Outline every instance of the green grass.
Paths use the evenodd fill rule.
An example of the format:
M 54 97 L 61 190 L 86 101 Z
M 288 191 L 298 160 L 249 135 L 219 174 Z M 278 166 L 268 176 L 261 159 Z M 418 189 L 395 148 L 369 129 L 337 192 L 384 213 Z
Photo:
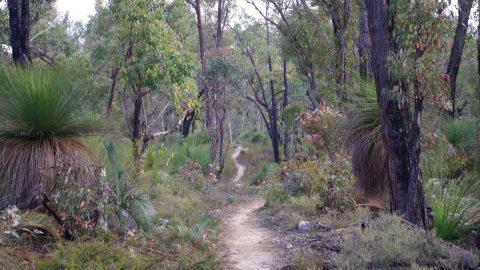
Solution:
M 113 269 L 127 269 L 138 270 L 149 269 L 154 266 L 156 258 L 139 254 L 134 254 L 125 247 L 117 246 L 113 243 L 108 243 L 100 241 L 91 240 L 84 242 L 80 241 L 60 244 L 56 247 L 53 257 L 49 259 L 39 261 L 36 267 L 39 270 L 58 270 L 69 269 L 73 270 L 78 269 L 92 270 Z
M 427 182 L 426 192 L 435 216 L 435 234 L 439 237 L 448 240 L 453 240 L 458 239 L 477 229 L 480 224 L 480 200 L 475 197 L 474 193 L 478 187 L 478 177 L 465 176 L 458 179 L 444 181 L 432 179 Z

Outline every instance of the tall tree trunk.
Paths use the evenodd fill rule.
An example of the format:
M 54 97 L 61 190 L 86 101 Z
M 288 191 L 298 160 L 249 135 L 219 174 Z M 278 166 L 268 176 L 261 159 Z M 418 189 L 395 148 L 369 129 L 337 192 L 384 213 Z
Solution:
M 465 41 L 468 26 L 468 22 L 471 10 L 474 0 L 459 0 L 458 3 L 459 7 L 459 11 L 457 25 L 453 43 L 448 64 L 447 69 L 447 73 L 449 77 L 450 81 L 450 95 L 452 106 L 451 116 L 454 117 L 457 109 L 456 102 L 457 91 L 456 86 L 457 77 L 461 62 Z
M 359 68 L 360 77 L 363 79 L 367 79 L 371 73 L 371 44 L 369 36 L 368 25 L 368 17 L 366 4 L 365 0 L 357 0 L 360 7 L 360 19 L 359 28 L 358 51 L 360 61 Z
M 338 86 L 337 95 L 340 101 L 344 101 L 346 97 L 345 94 L 344 89 L 346 78 L 345 53 L 346 45 L 345 34 L 347 26 L 349 21 L 350 13 L 350 9 L 351 5 L 350 0 L 334 0 L 327 4 L 327 8 L 330 13 L 332 21 L 335 47 L 336 58 L 335 62 L 337 77 L 336 81 Z
M 419 141 L 419 115 L 415 114 L 413 129 L 411 132 L 409 105 L 407 95 L 407 86 L 401 82 L 394 79 L 387 66 L 388 61 L 395 56 L 396 50 L 392 32 L 395 26 L 390 23 L 394 21 L 389 15 L 394 16 L 395 12 L 394 6 L 387 6 L 386 0 L 367 0 L 368 16 L 372 46 L 373 63 L 378 103 L 379 104 L 383 139 L 387 147 L 391 193 L 392 209 L 399 214 L 404 216 L 411 222 L 425 228 L 425 218 L 420 215 L 424 212 L 423 200 L 419 200 L 423 195 L 423 189 L 419 175 L 418 160 L 409 160 L 419 154 L 415 147 L 411 152 L 411 145 L 417 146 L 417 138 Z M 397 93 L 396 98 L 391 98 L 393 93 Z
M 266 21 L 266 32 L 267 60 L 270 78 L 269 83 L 270 87 L 271 101 L 270 99 L 271 104 L 271 108 L 269 113 L 270 121 L 270 127 L 271 129 L 270 134 L 274 155 L 274 160 L 277 164 L 281 162 L 280 156 L 279 143 L 278 120 L 278 109 L 277 105 L 275 88 L 275 84 L 272 59 L 270 49 L 270 34 L 269 23 L 270 22 Z M 268 3 L 267 5 L 267 16 L 268 14 Z
M 222 47 L 223 39 L 223 24 L 224 0 L 218 0 L 217 20 L 216 27 L 215 46 L 215 47 L 217 50 L 221 48 Z
M 283 149 L 284 159 L 288 162 L 291 158 L 289 147 L 291 139 L 291 133 L 287 124 L 287 120 L 285 116 L 285 110 L 288 105 L 288 78 L 287 67 L 287 63 L 286 59 L 283 59 L 283 81 L 284 85 L 283 100 L 282 109 L 283 107 L 284 112 L 282 116 L 282 121 L 284 130 Z
M 29 44 L 30 20 L 29 4 L 29 0 L 13 0 L 8 0 L 7 2 L 9 14 L 10 42 L 12 49 L 12 53 L 13 59 L 15 63 L 25 67 L 29 66 L 31 62 L 30 48 Z
M 140 166 L 141 154 L 142 135 L 141 126 L 141 115 L 143 108 L 143 97 L 140 95 L 136 94 L 134 100 L 134 104 L 133 125 L 132 134 L 133 152 L 133 156 L 136 166 Z M 139 167 L 136 169 L 140 169 Z
M 344 30 L 334 27 L 334 31 L 336 51 L 336 67 L 337 77 L 336 82 L 338 86 L 337 93 L 337 97 L 342 101 L 344 101 L 346 97 L 345 98 L 344 87 L 346 78 L 345 61 L 345 41 Z
M 191 5 L 194 7 L 196 15 L 199 46 L 199 59 L 201 64 L 202 70 L 204 67 L 205 59 L 205 48 L 204 35 L 202 18 L 201 7 L 201 0 L 197 0 Z M 196 113 L 195 110 L 190 110 L 185 116 L 182 124 L 181 133 L 183 137 L 187 137 L 190 132 L 190 128 L 192 125 L 192 132 L 193 130 L 193 124 L 195 120 Z M 202 89 L 199 94 L 200 99 L 205 91 L 206 90 Z M 211 116 L 206 116 L 206 118 L 211 118 Z
M 116 88 L 116 87 L 118 80 L 119 71 L 120 69 L 116 67 L 112 71 L 111 77 L 110 77 L 112 81 L 109 98 L 107 104 L 107 114 L 108 116 L 111 112 L 113 108 L 113 104 L 115 96 Z

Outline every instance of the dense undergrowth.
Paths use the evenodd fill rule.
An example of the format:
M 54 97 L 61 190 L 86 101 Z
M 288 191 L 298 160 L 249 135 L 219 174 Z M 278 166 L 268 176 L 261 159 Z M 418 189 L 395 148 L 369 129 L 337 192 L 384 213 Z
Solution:
M 89 220 L 81 226 L 92 226 L 92 208 L 102 207 L 102 222 L 94 227 L 75 231 L 76 241 L 61 240 L 60 235 L 61 230 L 55 221 L 41 213 L 36 213 L 46 220 L 34 220 L 25 212 L 13 210 L 5 211 L 4 218 L 0 223 L 5 232 L 9 229 L 10 234 L 2 234 L 0 238 L 1 261 L 6 269 L 36 268 L 38 269 L 219 269 L 219 261 L 211 248 L 216 236 L 215 228 L 218 224 L 218 217 L 211 211 L 223 203 L 222 197 L 212 198 L 206 194 L 213 192 L 215 180 L 205 172 L 209 159 L 208 141 L 203 134 L 198 133 L 185 140 L 169 137 L 152 145 L 147 155 L 143 172 L 136 176 L 134 172 L 129 141 L 120 139 L 89 140 L 90 147 L 95 150 L 96 162 L 107 165 L 105 169 L 105 176 L 100 185 L 104 188 L 107 184 L 115 195 L 116 203 L 111 206 L 109 199 L 101 200 L 102 196 L 109 196 L 99 190 L 85 195 L 85 201 L 95 200 L 97 203 L 81 205 L 75 204 L 71 199 L 78 199 L 81 192 L 71 193 L 63 193 L 57 206 L 66 212 L 83 213 Z M 13 250 L 12 245 L 31 250 L 24 255 Z M 67 204 L 70 207 L 77 205 L 76 209 L 66 209 Z

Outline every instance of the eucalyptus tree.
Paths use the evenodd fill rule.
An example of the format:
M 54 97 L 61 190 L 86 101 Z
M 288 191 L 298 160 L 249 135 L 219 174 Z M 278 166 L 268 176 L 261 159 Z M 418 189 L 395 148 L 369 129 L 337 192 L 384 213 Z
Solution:
M 278 120 L 280 103 L 277 94 L 280 92 L 275 88 L 277 87 L 276 72 L 274 65 L 274 60 L 272 52 L 275 48 L 272 43 L 272 34 L 269 27 L 269 21 L 265 21 L 264 25 L 256 24 L 250 26 L 243 31 L 235 29 L 236 33 L 245 55 L 250 63 L 251 67 L 247 71 L 246 77 L 249 84 L 249 91 L 246 91 L 245 96 L 257 109 L 262 118 L 264 124 L 270 138 L 273 151 L 273 155 L 275 163 L 280 163 L 280 136 Z M 283 101 L 288 103 L 288 98 L 284 96 Z M 285 72 L 282 76 L 286 76 Z M 286 71 L 284 65 L 284 72 Z
M 444 18 L 443 13 L 443 2 L 435 0 L 422 1 L 399 0 L 401 1 L 367 0 L 367 9 L 372 41 L 374 75 L 376 84 L 377 100 L 380 111 L 381 128 L 388 158 L 391 201 L 393 210 L 402 215 L 409 221 L 422 227 L 426 226 L 425 219 L 425 199 L 422 181 L 422 176 L 419 167 L 421 148 L 420 142 L 421 128 L 421 122 L 425 96 L 429 90 L 437 89 L 441 86 L 435 84 L 440 73 L 437 60 L 433 55 L 441 46 L 441 37 Z
M 144 115 L 144 98 L 159 92 L 169 96 L 174 104 L 179 106 L 179 100 L 188 99 L 194 87 L 193 83 L 189 79 L 195 69 L 195 62 L 191 54 L 183 48 L 178 38 L 169 26 L 165 20 L 163 9 L 165 2 L 160 2 L 144 0 L 112 0 L 109 5 L 109 9 L 112 13 L 113 17 L 112 25 L 114 41 L 120 53 L 123 57 L 120 67 L 121 77 L 125 84 L 131 91 L 133 102 L 133 110 L 131 136 L 133 147 L 133 156 L 138 165 L 141 159 L 141 149 L 152 139 L 171 132 L 166 131 L 152 132 L 146 130 L 141 116 Z M 175 125 L 172 129 L 178 129 Z
M 306 0 L 299 1 L 290 1 L 268 0 L 260 2 L 260 3 L 272 5 L 273 15 L 268 16 L 262 8 L 258 1 L 247 0 L 261 16 L 277 29 L 283 38 L 281 45 L 285 55 L 294 62 L 298 70 L 307 79 L 309 88 L 306 92 L 309 102 L 309 109 L 314 110 L 322 101 L 325 97 L 325 93 L 319 89 L 319 78 L 323 80 L 328 76 L 334 75 L 334 70 L 331 66 L 331 60 L 327 53 L 332 49 L 332 43 L 328 36 L 329 27 L 327 25 L 327 20 L 322 16 L 318 16 L 311 6 Z

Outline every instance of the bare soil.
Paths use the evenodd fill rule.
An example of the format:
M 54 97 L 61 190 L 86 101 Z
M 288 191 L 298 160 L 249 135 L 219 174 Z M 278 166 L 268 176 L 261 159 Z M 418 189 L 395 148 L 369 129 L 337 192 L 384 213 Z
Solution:
M 233 206 L 223 217 L 224 227 L 221 239 L 223 245 L 226 249 L 226 262 L 225 269 L 238 270 L 262 270 L 281 269 L 283 262 L 281 252 L 275 242 L 278 238 L 273 231 L 262 224 L 259 215 L 259 210 L 265 205 L 265 200 L 261 197 L 248 198 L 246 202 Z M 232 157 L 238 169 L 237 174 L 232 181 L 236 184 L 240 184 L 245 168 L 238 161 L 239 154 L 246 149 L 239 147 L 234 152 Z

